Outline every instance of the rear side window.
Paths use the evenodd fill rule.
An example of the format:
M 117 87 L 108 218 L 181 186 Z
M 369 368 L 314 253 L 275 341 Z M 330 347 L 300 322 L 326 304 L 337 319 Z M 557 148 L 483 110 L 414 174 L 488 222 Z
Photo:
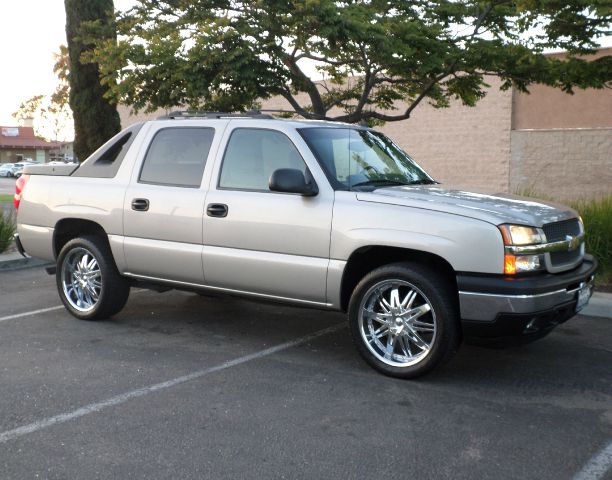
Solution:
M 296 169 L 306 172 L 306 166 L 300 154 L 289 138 L 285 134 L 272 130 L 240 128 L 234 130 L 229 140 L 223 160 L 219 183 L 221 189 L 269 191 L 269 178 L 276 169 L 286 168 Z
M 113 137 L 89 157 L 82 164 L 73 174 L 73 176 L 80 177 L 107 178 L 114 178 L 125 156 L 143 124 L 141 123 L 129 127 Z
M 200 186 L 206 161 L 214 136 L 214 128 L 190 127 L 178 127 L 176 128 L 165 128 L 156 133 L 146 154 L 140 174 L 139 182 L 166 185 L 195 188 Z

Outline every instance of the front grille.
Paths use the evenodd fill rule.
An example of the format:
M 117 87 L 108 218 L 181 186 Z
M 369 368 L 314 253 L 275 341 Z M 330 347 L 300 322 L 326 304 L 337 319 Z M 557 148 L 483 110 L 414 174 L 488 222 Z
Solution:
M 581 249 L 579 248 L 572 251 L 567 251 L 551 252 L 550 255 L 551 262 L 553 266 L 557 266 L 562 265 L 571 264 L 577 261 L 581 256 Z
M 579 220 L 576 218 L 570 219 L 547 224 L 542 227 L 546 236 L 547 242 L 553 242 L 566 240 L 566 235 L 577 236 L 580 232 Z
M 581 233 L 580 221 L 576 218 L 556 222 L 547 224 L 542 227 L 548 243 L 554 242 L 565 241 L 568 235 L 574 237 Z M 565 270 L 572 267 L 582 258 L 584 250 L 582 246 L 572 251 L 559 251 L 550 253 L 550 267 L 557 269 Z

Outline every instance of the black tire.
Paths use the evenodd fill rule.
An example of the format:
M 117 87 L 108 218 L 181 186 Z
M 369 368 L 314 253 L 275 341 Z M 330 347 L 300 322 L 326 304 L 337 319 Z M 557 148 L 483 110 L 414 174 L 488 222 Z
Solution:
M 383 374 L 399 378 L 416 378 L 447 362 L 456 352 L 461 342 L 461 330 L 459 321 L 456 294 L 450 282 L 431 268 L 417 263 L 406 262 L 387 265 L 374 270 L 365 276 L 354 289 L 349 305 L 348 316 L 349 327 L 353 341 L 359 353 L 368 364 Z M 390 305 L 382 300 L 383 292 L 397 290 L 395 298 L 400 299 L 405 295 L 404 300 L 409 298 L 407 293 L 414 292 L 414 305 L 422 307 L 426 312 L 415 318 L 413 313 L 400 314 L 399 306 L 391 299 Z M 369 315 L 365 312 L 380 308 L 380 310 Z M 418 346 L 412 339 L 418 340 L 425 349 Z M 397 307 L 399 310 L 390 310 L 389 306 Z M 382 347 L 391 348 L 383 353 Z M 413 321 L 418 321 L 419 326 L 414 326 Z M 432 324 L 430 328 L 420 324 Z M 377 318 L 368 321 L 368 316 Z M 415 351 L 414 357 L 409 356 Z M 380 316 L 386 317 L 381 321 Z
M 84 320 L 98 320 L 108 318 L 122 310 L 126 303 L 130 292 L 130 284 L 128 280 L 119 274 L 106 239 L 97 236 L 89 235 L 70 240 L 61 250 L 57 260 L 56 281 L 59 295 L 66 309 L 76 318 Z M 64 278 L 68 279 L 68 270 L 64 271 L 64 266 L 68 269 L 68 263 L 83 252 L 88 252 L 97 263 L 100 281 L 99 293 L 94 303 L 92 294 L 87 293 L 93 304 L 89 309 L 79 308 L 75 303 L 75 298 L 71 299 L 68 292 L 64 288 Z M 67 288 L 75 295 L 74 289 Z

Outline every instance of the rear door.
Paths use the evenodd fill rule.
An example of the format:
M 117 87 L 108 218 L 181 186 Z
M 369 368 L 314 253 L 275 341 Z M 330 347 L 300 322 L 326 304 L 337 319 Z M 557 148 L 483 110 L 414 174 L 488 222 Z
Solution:
M 142 160 L 136 163 L 124 202 L 124 247 L 128 273 L 136 276 L 199 284 L 203 283 L 202 250 L 202 227 L 206 190 L 203 186 L 213 163 L 208 159 L 214 157 L 220 138 L 227 123 L 225 120 L 201 121 L 176 120 L 175 122 L 161 122 L 154 124 L 148 133 L 149 138 L 144 143 L 149 146 L 142 154 Z

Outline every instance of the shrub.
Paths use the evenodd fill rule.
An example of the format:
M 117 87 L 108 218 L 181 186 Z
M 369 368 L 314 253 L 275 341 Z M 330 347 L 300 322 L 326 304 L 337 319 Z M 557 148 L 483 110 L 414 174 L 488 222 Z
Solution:
M 13 241 L 13 236 L 16 230 L 16 227 L 14 219 L 12 215 L 5 213 L 0 211 L 0 253 L 6 251 Z
M 590 201 L 582 200 L 569 203 L 571 207 L 579 212 L 585 224 L 586 236 L 586 250 L 597 258 L 600 262 L 599 283 L 608 283 L 612 281 L 612 195 L 595 200 Z

